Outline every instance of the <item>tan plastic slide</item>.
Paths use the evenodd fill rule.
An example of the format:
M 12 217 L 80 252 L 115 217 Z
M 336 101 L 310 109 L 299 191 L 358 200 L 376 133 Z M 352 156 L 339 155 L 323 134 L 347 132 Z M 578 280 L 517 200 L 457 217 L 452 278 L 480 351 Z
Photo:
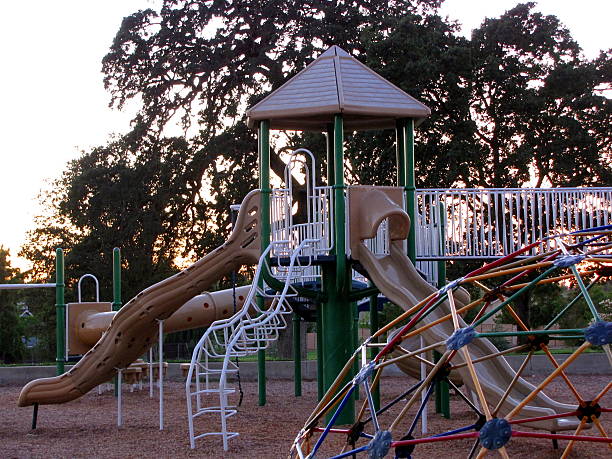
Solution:
M 375 284 L 388 299 L 405 309 L 409 308 L 437 290 L 421 278 L 405 253 L 403 241 L 408 235 L 410 224 L 408 216 L 402 209 L 402 189 L 392 187 L 350 187 L 349 192 L 350 226 L 350 242 L 352 257 L 360 262 L 366 270 Z M 506 388 L 516 374 L 502 356 L 475 364 L 476 373 L 489 403 L 495 405 L 502 397 Z M 519 418 L 546 416 L 575 410 L 575 406 L 559 403 L 540 392 L 520 413 Z M 379 226 L 384 220 L 388 221 L 391 242 L 388 255 L 378 256 L 372 253 L 366 246 L 363 241 L 375 236 Z M 506 415 L 536 387 L 520 377 L 499 411 L 498 416 Z M 575 429 L 579 423 L 577 419 L 560 418 L 529 423 L 524 426 L 555 432 Z M 454 331 L 452 322 L 447 320 L 425 331 L 421 335 L 426 345 L 446 340 Z M 475 339 L 468 347 L 473 360 L 497 352 L 497 348 L 488 339 Z M 446 301 L 425 319 L 429 323 L 450 313 L 450 306 Z M 463 367 L 458 370 L 466 386 L 475 393 L 475 388 L 467 368 Z M 466 304 L 470 300 L 456 290 L 456 301 Z M 453 363 L 462 363 L 461 354 L 457 354 Z M 460 320 L 460 327 L 466 327 L 465 321 Z
M 204 291 L 223 276 L 242 265 L 257 263 L 260 252 L 260 216 L 259 212 L 260 196 L 259 191 L 253 191 L 246 196 L 241 206 L 234 230 L 225 243 L 183 271 L 144 290 L 131 300 L 113 317 L 109 327 L 98 341 L 71 370 L 57 377 L 39 379 L 30 382 L 22 389 L 18 403 L 20 407 L 35 404 L 54 404 L 67 402 L 83 395 L 96 386 L 111 379 L 119 368 L 125 368 L 141 356 L 155 343 L 158 332 L 158 321 L 167 319 L 189 300 Z

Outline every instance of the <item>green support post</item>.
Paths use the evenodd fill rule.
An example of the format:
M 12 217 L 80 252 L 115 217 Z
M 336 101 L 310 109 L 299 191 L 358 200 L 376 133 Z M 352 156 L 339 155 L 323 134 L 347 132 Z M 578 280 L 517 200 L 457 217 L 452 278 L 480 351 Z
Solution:
M 378 331 L 379 327 L 378 299 L 378 295 L 373 295 L 369 297 L 370 325 L 370 336 L 372 336 Z M 375 410 L 380 410 L 380 387 L 379 385 L 372 391 L 373 403 L 374 401 Z M 370 359 L 374 359 L 377 353 L 377 348 L 373 347 L 370 350 Z M 378 338 L 373 338 L 371 342 L 376 343 L 379 341 Z M 373 282 L 369 282 L 369 287 L 373 286 Z M 373 375 L 372 379 L 375 377 Z
M 447 381 L 439 381 L 435 383 L 435 397 L 436 413 L 440 413 L 445 419 L 450 419 L 451 415 L 450 410 L 450 402 L 449 385 Z M 442 355 L 438 351 L 434 351 L 434 362 L 438 362 Z
M 413 119 L 400 119 L 396 123 L 397 180 L 398 186 L 403 187 L 405 191 L 406 210 L 410 218 L 411 226 L 407 242 L 407 255 L 414 265 L 416 261 L 416 237 L 414 227 L 416 220 L 416 197 L 415 174 L 414 149 L 414 123 Z
M 353 320 L 351 303 L 348 298 L 350 286 L 350 267 L 347 263 L 345 239 L 345 220 L 346 214 L 344 194 L 343 122 L 342 115 L 335 115 L 333 129 L 333 142 L 328 140 L 328 145 L 333 151 L 328 151 L 328 184 L 333 187 L 334 199 L 334 247 L 335 263 L 323 266 L 323 289 L 327 297 L 321 308 L 323 372 L 324 390 L 328 389 L 332 384 L 353 352 Z M 354 405 L 354 398 L 352 397 L 336 421 L 336 424 L 352 424 L 355 418 Z M 351 371 L 346 380 L 353 376 Z M 327 418 L 331 418 L 331 412 Z
M 271 234 L 270 223 L 270 156 L 269 133 L 269 120 L 262 120 L 259 124 L 258 142 L 259 152 L 259 185 L 261 193 L 261 207 L 260 211 L 261 225 L 261 247 L 263 252 L 267 248 L 270 243 Z M 258 403 L 261 407 L 266 404 L 266 361 L 265 350 L 258 350 Z M 261 309 L 264 309 L 264 299 L 258 296 L 257 300 Z M 260 286 L 263 288 L 263 279 Z
M 294 368 L 294 390 L 295 396 L 302 396 L 302 385 L 301 350 L 301 318 L 295 311 L 293 314 L 293 346 Z
M 122 305 L 121 294 L 121 254 L 119 248 L 113 248 L 113 263 L 112 267 L 113 289 L 113 295 L 112 310 L 116 311 L 120 310 Z M 118 377 L 116 375 L 114 378 L 114 394 L 117 398 L 119 389 L 118 381 Z
M 320 401 L 324 395 L 325 390 L 324 388 L 323 365 L 324 356 L 323 353 L 323 338 L 322 315 L 322 305 L 320 302 L 317 306 L 317 319 L 316 328 L 317 332 L 316 336 L 317 358 L 317 378 L 318 400 Z
M 113 251 L 113 300 L 112 307 L 113 311 L 117 311 L 121 308 L 122 304 L 121 291 L 121 253 L 119 248 L 114 248 Z
M 64 260 L 63 250 L 57 247 L 56 252 L 56 338 L 56 369 L 58 375 L 63 374 L 65 370 L 66 335 L 65 334 L 65 311 L 66 307 L 65 302 L 65 293 Z

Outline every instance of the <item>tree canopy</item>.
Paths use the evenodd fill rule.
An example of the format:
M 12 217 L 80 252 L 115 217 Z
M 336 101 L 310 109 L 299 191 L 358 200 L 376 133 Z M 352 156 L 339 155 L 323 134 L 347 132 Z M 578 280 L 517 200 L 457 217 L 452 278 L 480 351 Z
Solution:
M 345 2 L 276 0 L 266 1 L 211 0 L 205 1 L 164 0 L 160 9 L 138 11 L 124 19 L 102 64 L 105 85 L 117 109 L 134 102 L 139 108 L 129 133 L 84 153 L 71 163 L 56 184 L 50 214 L 41 218 L 24 252 L 40 272 L 49 271 L 52 260 L 44 254 L 57 244 L 69 245 L 68 272 L 109 271 L 112 246 L 122 247 L 129 274 L 129 292 L 135 292 L 173 271 L 179 257 L 192 259 L 215 247 L 229 230 L 229 205 L 237 202 L 257 184 L 257 149 L 255 133 L 246 127 L 244 111 L 299 71 L 332 44 L 340 46 L 432 109 L 432 116 L 418 128 L 416 142 L 418 187 L 482 186 L 507 187 L 521 186 L 533 177 L 537 185 L 609 185 L 612 181 L 610 164 L 612 107 L 605 93 L 612 81 L 611 50 L 592 60 L 585 59 L 567 29 L 554 17 L 535 12 L 533 3 L 519 4 L 498 18 L 486 19 L 468 40 L 459 34 L 458 25 L 439 14 L 439 0 L 350 0 Z M 391 184 L 395 162 L 393 132 L 368 131 L 346 136 L 350 182 Z M 324 166 L 324 136 L 290 133 L 276 144 L 271 160 L 273 172 L 281 177 L 284 164 L 280 145 L 307 145 L 315 151 Z

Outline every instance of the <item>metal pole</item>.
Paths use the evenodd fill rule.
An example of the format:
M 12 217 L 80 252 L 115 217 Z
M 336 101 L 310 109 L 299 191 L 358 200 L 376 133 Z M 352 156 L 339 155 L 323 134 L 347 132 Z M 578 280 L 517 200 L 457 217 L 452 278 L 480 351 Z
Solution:
M 153 349 L 152 346 L 149 350 L 149 360 L 148 364 L 149 378 L 149 394 L 150 398 L 153 398 L 154 393 L 153 382 Z
M 417 222 L 416 215 L 416 197 L 415 174 L 414 145 L 414 121 L 411 119 L 407 119 L 404 125 L 405 133 L 404 137 L 405 143 L 404 151 L 405 149 L 406 199 L 407 212 L 410 218 L 411 224 L 411 230 L 408 236 L 408 256 L 414 265 L 416 261 L 416 226 Z
M 159 376 L 158 374 L 159 382 L 159 429 L 162 430 L 164 429 L 164 406 L 163 399 L 164 395 L 163 382 L 163 320 L 158 320 L 159 326 Z
M 293 346 L 294 368 L 294 390 L 295 396 L 302 396 L 302 379 L 301 356 L 301 318 L 295 311 L 293 314 Z
M 378 295 L 373 295 L 369 297 L 370 315 L 370 336 L 373 336 L 379 328 L 378 300 Z M 380 389 L 378 384 L 372 392 L 372 397 L 376 412 L 380 409 Z M 370 349 L 371 354 L 370 357 L 372 359 L 376 356 L 377 352 L 377 348 L 374 347 Z M 378 338 L 373 338 L 371 343 L 378 343 Z M 368 286 L 372 287 L 374 284 L 370 281 Z
M 322 316 L 323 314 L 322 309 L 322 305 L 320 302 L 317 306 L 317 323 L 316 327 L 317 333 L 316 337 L 317 357 L 317 376 L 318 402 L 323 398 L 325 390 L 324 387 L 324 373 L 323 364 L 324 358 L 323 345 L 323 333 Z
M 64 264 L 64 257 L 62 248 L 57 248 L 56 251 L 56 369 L 58 375 L 63 374 L 65 370 L 64 364 L 65 360 L 66 337 L 65 334 L 65 303 Z
M 117 427 L 121 427 L 123 422 L 122 417 L 122 369 L 118 369 L 117 382 L 117 387 L 118 391 L 117 402 Z
M 119 248 L 114 248 L 113 251 L 113 300 L 112 309 L 117 312 L 122 306 L 121 293 L 121 253 Z
M 426 391 L 421 391 L 421 401 L 423 408 L 421 415 L 421 433 L 426 434 L 428 429 L 427 422 L 427 399 L 431 392 L 430 390 Z M 421 361 L 420 366 L 420 374 L 421 380 L 425 380 L 427 376 L 427 369 L 425 363 Z M 422 336 L 420 336 L 420 344 L 421 348 L 426 347 Z
M 112 267 L 113 289 L 113 297 L 112 310 L 117 311 L 121 308 L 122 304 L 121 299 L 121 256 L 119 248 L 113 248 L 113 263 Z M 118 396 L 119 385 L 117 376 L 114 379 L 114 392 L 115 396 Z
M 261 193 L 261 207 L 260 211 L 261 225 L 261 248 L 264 252 L 269 245 L 271 236 L 270 221 L 270 156 L 269 133 L 269 120 L 262 120 L 259 124 L 258 147 L 259 145 L 259 185 Z M 266 404 L 266 374 L 265 349 L 258 351 L 258 403 L 261 407 Z M 260 308 L 264 309 L 264 299 L 258 296 L 257 300 Z M 263 288 L 263 280 L 261 280 L 260 288 Z
M 345 215 L 343 137 L 343 122 L 342 115 L 334 115 L 333 154 L 328 155 L 334 158 L 333 181 L 329 185 L 333 186 L 334 198 L 334 247 L 335 263 L 323 266 L 323 289 L 328 296 L 322 306 L 323 356 L 323 367 L 324 389 L 331 387 L 336 378 L 352 354 L 353 348 L 353 321 L 346 319 L 351 317 L 352 309 L 349 299 L 350 281 L 350 267 L 347 262 L 345 239 Z M 352 390 L 351 394 L 340 416 L 334 418 L 334 422 L 338 424 L 353 424 L 355 416 Z M 348 379 L 352 377 L 353 369 L 351 368 Z M 331 413 L 327 418 L 331 420 Z M 328 170 L 328 176 L 332 177 Z

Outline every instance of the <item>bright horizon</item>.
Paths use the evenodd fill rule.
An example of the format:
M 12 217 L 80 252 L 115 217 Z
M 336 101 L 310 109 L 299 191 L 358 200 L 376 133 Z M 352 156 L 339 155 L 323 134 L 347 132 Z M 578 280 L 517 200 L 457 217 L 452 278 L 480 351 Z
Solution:
M 108 0 L 104 2 L 86 2 L 75 0 L 56 2 L 35 0 L 27 3 L 9 2 L 3 4 L 4 22 L 0 32 L 0 57 L 5 65 L 0 77 L 0 85 L 4 88 L 3 109 L 0 113 L 0 155 L 3 164 L 0 170 L 0 194 L 3 198 L 1 210 L 3 217 L 0 227 L 0 245 L 10 250 L 12 264 L 22 270 L 29 268 L 28 261 L 17 256 L 20 247 L 25 241 L 26 231 L 34 229 L 34 217 L 40 211 L 37 198 L 40 191 L 61 175 L 68 161 L 76 159 L 82 151 L 105 143 L 111 134 L 125 132 L 129 127 L 130 114 L 108 109 L 110 97 L 102 85 L 101 61 L 108 50 L 124 16 L 141 9 L 156 6 L 156 0 Z M 578 5 L 570 0 L 541 0 L 535 10 L 558 16 L 582 48 L 586 57 L 593 59 L 601 49 L 612 49 L 612 37 L 608 22 L 612 14 L 612 3 L 595 0 L 585 0 Z M 486 17 L 496 17 L 520 2 L 510 0 L 445 0 L 441 13 L 461 22 L 465 36 Z

